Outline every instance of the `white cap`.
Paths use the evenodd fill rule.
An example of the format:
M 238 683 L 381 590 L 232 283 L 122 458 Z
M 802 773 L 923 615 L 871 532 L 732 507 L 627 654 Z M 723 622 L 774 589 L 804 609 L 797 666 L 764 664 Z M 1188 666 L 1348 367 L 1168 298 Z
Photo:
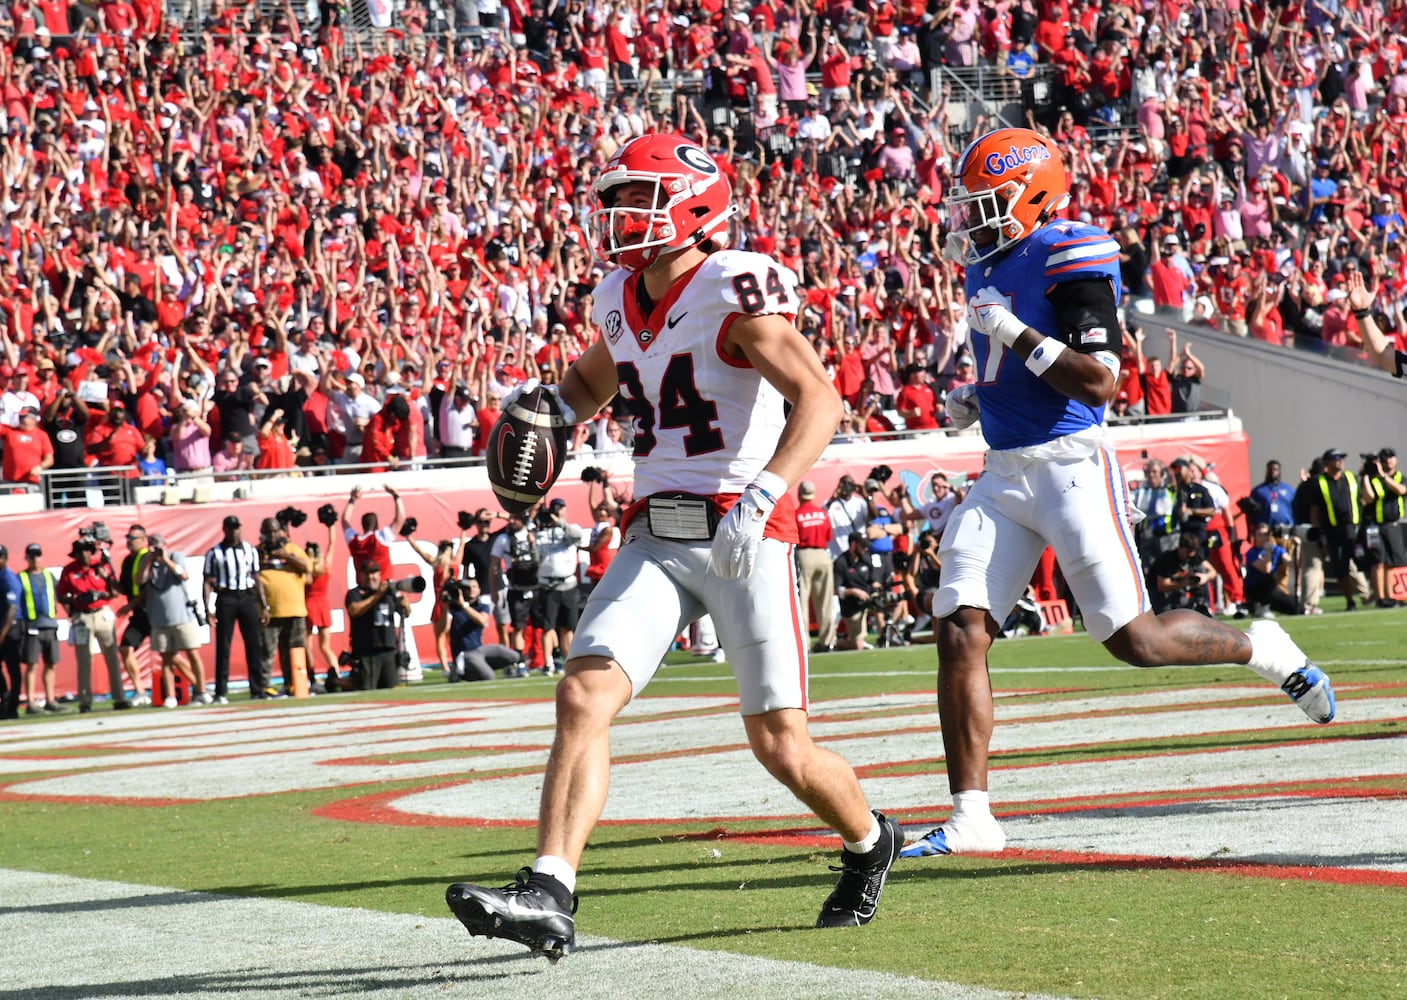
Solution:
M 1347 298 L 1347 293 L 1342 289 L 1336 288 L 1331 290 L 1327 293 L 1326 300 L 1332 302 L 1342 300 Z
M 363 388 L 365 387 L 365 379 L 359 372 L 352 372 L 346 377 L 346 381 L 350 384 L 354 384 Z

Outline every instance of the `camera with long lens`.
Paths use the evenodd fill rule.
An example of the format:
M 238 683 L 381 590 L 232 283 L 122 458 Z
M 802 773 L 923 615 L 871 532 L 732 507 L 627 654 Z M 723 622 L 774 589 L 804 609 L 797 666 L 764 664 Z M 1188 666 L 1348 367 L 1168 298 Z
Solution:
M 388 583 L 388 589 L 395 592 L 420 594 L 426 590 L 427 584 L 423 577 L 416 576 L 393 580 Z

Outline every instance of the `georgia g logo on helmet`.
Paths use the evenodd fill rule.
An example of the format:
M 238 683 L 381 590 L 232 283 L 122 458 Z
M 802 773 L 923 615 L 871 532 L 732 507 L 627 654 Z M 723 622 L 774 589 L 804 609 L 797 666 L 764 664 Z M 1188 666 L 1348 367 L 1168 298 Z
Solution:
M 1069 202 L 1068 183 L 1059 150 L 1052 141 L 1031 129 L 1007 128 L 992 131 L 973 141 L 958 159 L 954 185 L 947 200 L 950 229 L 946 256 L 970 266 L 1002 252 L 1034 232 Z
M 652 134 L 636 137 L 620 149 L 593 184 L 591 191 L 596 204 L 586 220 L 599 254 L 632 271 L 644 270 L 665 253 L 697 245 L 725 231 L 727 220 L 737 213 L 729 181 L 709 154 L 696 144 L 672 135 Z M 638 192 L 629 196 L 633 204 L 621 203 L 619 188 L 637 184 L 646 185 L 644 198 Z
M 717 165 L 707 152 L 697 146 L 687 143 L 683 143 L 674 151 L 677 158 L 687 166 L 701 174 L 708 175 L 718 174 L 719 170 Z

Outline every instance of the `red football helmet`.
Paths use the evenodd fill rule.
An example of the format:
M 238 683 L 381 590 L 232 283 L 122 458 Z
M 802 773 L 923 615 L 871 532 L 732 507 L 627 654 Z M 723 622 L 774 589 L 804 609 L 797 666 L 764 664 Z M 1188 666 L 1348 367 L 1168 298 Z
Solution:
M 972 142 L 962 154 L 955 169 L 954 184 L 947 199 L 950 230 L 948 256 L 970 266 L 1004 250 L 1028 236 L 1069 202 L 1068 184 L 1059 149 L 1054 142 L 1027 128 L 1004 128 L 987 133 Z M 995 231 L 995 240 L 974 240 L 974 235 L 987 235 L 987 231 Z
M 654 263 L 663 252 L 691 247 L 723 231 L 729 218 L 737 212 L 728 179 L 707 152 L 694 143 L 674 135 L 652 134 L 631 139 L 616 153 L 590 188 L 595 202 L 587 221 L 599 254 L 634 272 Z M 638 182 L 654 185 L 646 203 L 635 206 L 616 204 L 619 187 Z

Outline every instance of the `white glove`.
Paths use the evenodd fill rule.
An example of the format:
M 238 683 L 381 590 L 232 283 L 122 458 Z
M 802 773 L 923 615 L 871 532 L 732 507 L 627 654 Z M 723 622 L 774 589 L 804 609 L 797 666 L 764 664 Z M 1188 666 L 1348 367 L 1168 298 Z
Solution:
M 979 403 L 976 394 L 976 385 L 966 384 L 957 387 L 946 396 L 945 409 L 954 426 L 959 429 L 967 429 L 980 418 Z
M 956 232 L 950 232 L 945 241 L 942 257 L 949 261 L 962 264 L 966 264 L 967 241 Z
M 553 427 L 573 426 L 579 422 L 573 408 L 561 397 L 559 385 L 553 384 L 542 386 L 539 379 L 532 378 L 507 392 L 502 396 L 501 407 L 503 411 L 508 410 L 510 404 L 524 394 L 540 387 L 555 399 L 560 422 L 555 418 L 552 423 Z
M 993 286 L 987 286 L 967 300 L 967 319 L 970 327 L 999 341 L 1007 347 L 1011 347 L 1026 329 L 1026 324 L 1015 316 L 1008 307 L 1008 298 Z
M 753 482 L 719 523 L 712 544 L 711 559 L 715 573 L 722 579 L 744 578 L 751 575 L 766 523 L 779 497 L 787 491 L 787 483 L 777 475 L 763 471 L 758 473 Z

